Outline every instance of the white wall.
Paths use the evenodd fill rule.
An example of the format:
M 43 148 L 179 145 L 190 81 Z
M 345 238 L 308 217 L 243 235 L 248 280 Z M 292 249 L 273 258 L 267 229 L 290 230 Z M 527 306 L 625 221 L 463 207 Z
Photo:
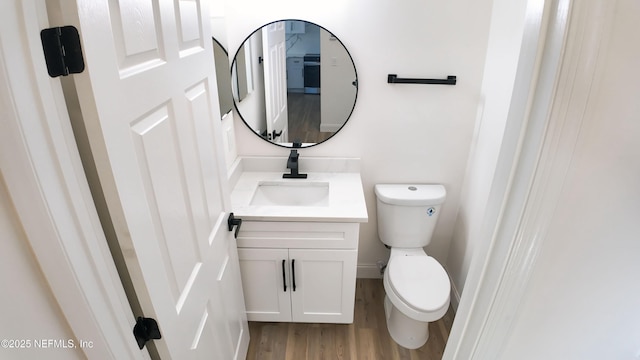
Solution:
M 362 174 L 370 222 L 361 226 L 359 261 L 360 269 L 369 267 L 374 275 L 377 271 L 374 264 L 379 259 L 387 260 L 388 252 L 378 240 L 373 184 L 386 182 L 399 183 L 404 182 L 443 183 L 449 192 L 433 240 L 427 251 L 444 264 L 448 253 L 475 122 L 486 49 L 491 11 L 491 0 L 473 2 L 458 0 L 442 2 L 378 0 L 374 2 L 363 0 L 346 1 L 330 0 L 320 4 L 289 0 L 270 1 L 235 0 L 226 2 L 227 35 L 230 53 L 234 53 L 246 36 L 261 25 L 274 20 L 292 18 L 307 20 L 321 25 L 334 34 L 345 44 L 355 62 L 359 83 L 358 101 L 350 120 L 340 132 L 326 143 L 300 151 L 302 163 L 306 156 L 325 156 L 358 157 L 362 159 Z M 235 128 L 238 155 L 287 155 L 289 150 L 268 144 L 258 138 L 236 118 Z M 386 84 L 386 77 L 390 72 L 406 77 L 445 77 L 452 74 L 458 76 L 458 84 L 454 86 Z
M 519 57 L 525 18 L 527 0 L 494 0 L 491 19 L 491 24 L 480 100 L 477 113 L 478 119 L 464 183 L 461 195 L 459 212 L 456 219 L 447 262 L 447 267 L 457 296 L 462 293 L 472 257 L 475 243 L 480 240 L 479 235 L 483 223 L 487 202 L 493 179 L 511 99 Z
M 0 174 L 0 251 L 2 257 L 0 264 L 0 286 L 3 294 L 0 299 L 0 340 L 23 340 L 18 345 L 31 346 L 27 348 L 15 348 L 5 347 L 4 341 L 0 350 L 0 358 L 5 359 L 74 359 L 84 359 L 81 349 L 63 348 L 42 348 L 34 342 L 49 339 L 61 340 L 66 344 L 69 339 L 78 344 L 46 281 L 36 260 L 8 194 L 2 175 Z M 13 342 L 8 345 L 17 345 Z
M 523 301 L 506 340 L 500 359 L 637 359 L 640 355 L 640 283 L 637 278 L 640 273 L 640 165 L 640 104 L 637 99 L 640 92 L 640 42 L 632 40 L 640 30 L 640 4 L 633 0 L 619 0 L 616 6 L 589 0 L 589 18 L 572 13 L 571 24 L 585 23 L 587 29 L 597 20 L 613 15 L 609 20 L 613 30 L 600 44 L 590 33 L 571 36 L 566 44 L 583 48 L 594 47 L 599 49 L 599 57 L 584 57 L 578 66 L 564 68 L 564 76 L 577 78 L 568 92 L 573 96 L 565 96 L 568 102 L 557 105 L 565 116 L 582 117 L 582 123 L 566 178 L 548 230 L 539 234 L 543 239 L 541 251 L 533 268 Z M 581 81 L 585 76 L 582 72 L 592 60 L 595 64 L 595 82 Z M 572 106 L 573 98 L 588 97 L 587 106 Z
M 296 56 L 303 56 L 310 53 L 320 53 L 321 49 L 321 45 L 320 38 L 321 28 L 314 26 L 308 26 L 305 23 L 305 33 L 300 33 L 292 34 L 288 32 L 286 33 L 287 45 L 287 57 Z
M 352 111 L 354 106 L 353 100 L 357 97 L 357 89 L 352 83 L 356 78 L 357 75 L 351 58 L 342 44 L 326 31 L 322 30 L 320 33 L 321 41 L 321 73 L 322 95 L 320 99 L 320 110 L 321 114 L 320 127 L 320 132 L 336 132 L 342 127 Z

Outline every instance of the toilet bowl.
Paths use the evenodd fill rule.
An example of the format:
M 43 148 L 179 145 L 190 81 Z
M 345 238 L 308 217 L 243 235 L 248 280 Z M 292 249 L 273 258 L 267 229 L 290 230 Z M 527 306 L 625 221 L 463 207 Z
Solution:
M 445 188 L 441 185 L 379 184 L 374 187 L 377 199 L 378 233 L 381 241 L 392 250 L 383 278 L 384 287 L 386 295 L 384 305 L 388 331 L 395 342 L 406 348 L 413 349 L 423 346 L 429 338 L 429 322 L 437 321 L 447 312 L 450 301 L 450 280 L 442 265 L 435 259 L 425 253 L 423 247 L 429 244 L 446 194 Z
M 444 269 L 434 258 L 429 256 L 421 249 L 392 249 L 392 253 L 383 277 L 385 292 L 385 313 L 388 331 L 395 342 L 406 348 L 413 349 L 421 347 L 427 342 L 429 335 L 429 322 L 437 321 L 447 312 L 450 301 L 450 283 L 448 275 Z

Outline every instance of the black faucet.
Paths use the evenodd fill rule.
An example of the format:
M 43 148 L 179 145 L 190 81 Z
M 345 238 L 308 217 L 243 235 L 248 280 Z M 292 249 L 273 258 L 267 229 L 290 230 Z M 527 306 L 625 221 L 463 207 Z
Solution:
M 290 169 L 290 173 L 283 174 L 283 178 L 300 179 L 306 179 L 308 174 L 300 174 L 298 169 L 299 164 L 298 160 L 299 156 L 298 151 L 294 149 L 295 150 L 291 150 L 289 157 L 287 161 L 287 168 Z

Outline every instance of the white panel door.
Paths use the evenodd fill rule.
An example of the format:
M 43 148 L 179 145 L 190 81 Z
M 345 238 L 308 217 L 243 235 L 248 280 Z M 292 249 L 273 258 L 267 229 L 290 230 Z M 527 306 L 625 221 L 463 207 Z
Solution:
M 286 50 L 285 27 L 285 21 L 279 21 L 268 25 L 262 29 L 263 49 L 264 67 L 265 99 L 267 130 L 269 134 L 281 132 L 281 135 L 272 140 L 278 143 L 288 142 L 288 117 L 286 67 Z
M 249 321 L 291 322 L 291 303 L 290 296 L 291 292 L 288 253 L 287 249 L 238 248 L 247 316 Z
M 85 72 L 74 77 L 87 132 L 102 188 L 126 263 L 145 316 L 157 319 L 163 338 L 154 342 L 163 359 L 222 359 L 245 358 L 249 335 L 244 312 L 236 247 L 232 234 L 226 228 L 230 202 L 223 157 L 212 44 L 207 10 L 200 1 L 106 0 L 77 0 L 77 5 L 66 3 L 65 16 L 80 29 L 86 65 Z
M 289 256 L 291 267 L 291 283 L 295 285 L 295 291 L 291 291 L 292 317 L 294 322 L 351 323 L 352 323 L 355 297 L 355 290 L 357 250 L 326 250 L 304 249 L 289 249 Z

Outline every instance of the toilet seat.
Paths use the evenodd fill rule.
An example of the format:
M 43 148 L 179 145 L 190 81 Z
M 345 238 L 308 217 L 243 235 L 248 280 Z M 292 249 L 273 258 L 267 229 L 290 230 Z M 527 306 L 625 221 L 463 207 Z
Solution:
M 385 276 L 385 284 L 391 288 L 387 292 L 391 300 L 402 311 L 404 307 L 406 315 L 414 318 L 419 317 L 421 318 L 444 315 L 449 305 L 450 282 L 445 270 L 435 259 L 425 254 L 416 256 L 397 256 L 390 259 Z M 398 305 L 398 300 L 402 303 Z

